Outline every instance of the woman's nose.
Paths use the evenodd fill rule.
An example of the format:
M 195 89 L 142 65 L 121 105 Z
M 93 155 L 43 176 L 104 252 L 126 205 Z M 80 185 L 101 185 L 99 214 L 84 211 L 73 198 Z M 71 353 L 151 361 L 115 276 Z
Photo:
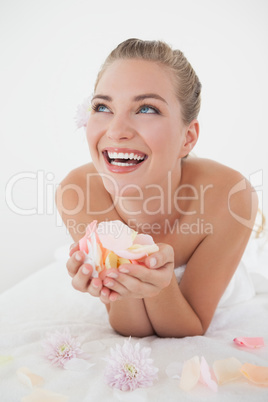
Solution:
M 133 127 L 132 127 L 128 118 L 124 116 L 118 116 L 114 115 L 110 122 L 108 127 L 106 133 L 108 137 L 109 138 L 115 141 L 118 141 L 130 139 L 135 135 L 135 131 Z

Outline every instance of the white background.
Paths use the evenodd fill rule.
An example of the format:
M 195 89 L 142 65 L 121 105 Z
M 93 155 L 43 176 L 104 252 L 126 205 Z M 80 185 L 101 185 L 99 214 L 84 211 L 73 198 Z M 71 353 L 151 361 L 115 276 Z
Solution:
M 76 130 L 74 119 L 77 106 L 86 97 L 92 94 L 97 71 L 109 52 L 120 42 L 131 37 L 146 39 L 160 39 L 183 51 L 195 69 L 203 85 L 202 104 L 200 116 L 201 132 L 195 152 L 198 156 L 211 158 L 236 169 L 252 180 L 257 189 L 264 212 L 267 217 L 268 173 L 267 151 L 268 69 L 268 0 L 166 0 L 162 2 L 154 0 L 136 0 L 132 2 L 121 0 L 102 0 L 98 1 L 80 0 L 1 0 L 0 6 L 1 64 L 0 92 L 1 130 L 1 271 L 0 292 L 51 261 L 56 248 L 71 241 L 61 223 L 57 221 L 54 203 L 54 193 L 57 185 L 70 170 L 91 160 L 83 130 Z M 32 215 L 21 215 L 14 212 L 14 204 L 21 209 L 39 209 Z M 13 177 L 14 183 L 9 194 L 13 201 L 13 206 L 5 201 L 5 187 L 10 188 Z M 37 175 L 40 188 L 37 193 Z

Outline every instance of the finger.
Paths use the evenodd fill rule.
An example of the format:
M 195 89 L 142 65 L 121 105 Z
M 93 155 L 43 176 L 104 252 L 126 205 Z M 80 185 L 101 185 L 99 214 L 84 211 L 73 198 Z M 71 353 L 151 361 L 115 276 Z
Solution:
M 133 295 L 136 298 L 140 298 L 144 297 L 144 294 L 149 293 L 151 294 L 155 289 L 154 285 L 150 283 L 142 282 L 139 278 L 126 274 L 120 274 L 117 280 L 110 279 L 109 277 L 106 277 L 103 282 L 104 286 L 111 290 L 110 300 L 113 301 L 118 300 L 120 296 L 120 298 Z M 144 268 L 148 271 L 148 268 Z
M 103 287 L 101 291 L 101 295 L 105 296 L 106 298 L 108 294 L 108 302 L 112 302 L 117 300 L 121 300 L 122 298 L 121 296 L 127 293 L 128 291 L 127 289 L 118 282 L 114 280 L 114 278 L 118 278 L 119 274 L 111 270 L 107 271 L 108 275 L 104 278 L 103 283 Z
M 90 283 L 87 290 L 92 296 L 96 297 L 100 297 L 101 291 L 103 287 L 103 286 L 102 282 L 100 278 L 93 278 Z
M 118 268 L 119 272 L 124 272 L 124 275 L 120 275 L 117 281 L 118 281 L 125 287 L 134 291 L 134 287 L 138 287 L 138 291 L 141 285 L 148 285 L 148 291 L 152 291 L 153 289 L 152 287 L 160 288 L 168 286 L 169 282 L 170 282 L 173 270 L 173 263 L 168 263 L 163 266 L 156 269 L 148 269 L 147 267 L 136 264 L 124 264 Z M 136 279 L 140 282 L 139 284 L 131 282 L 128 278 L 132 278 Z M 169 275 L 167 270 L 170 270 Z M 117 291 L 117 288 L 114 289 Z
M 92 266 L 89 264 L 82 264 L 77 273 L 74 276 L 72 280 L 72 286 L 75 287 L 73 288 L 82 292 L 86 292 L 90 284 L 91 280 L 92 270 L 93 272 Z
M 104 304 L 108 304 L 110 302 L 109 297 L 111 293 L 112 292 L 108 289 L 109 288 L 103 287 L 100 294 L 100 299 Z
M 112 291 L 120 294 L 121 295 L 125 295 L 128 291 L 124 285 L 123 286 L 121 282 L 115 280 L 108 277 L 106 277 L 103 281 L 104 290 L 106 288 L 108 288 L 112 293 Z
M 121 264 L 123 265 L 119 266 L 118 270 L 120 274 L 118 281 L 123 284 L 125 285 L 127 278 L 132 277 L 133 277 L 145 283 L 150 283 L 152 280 L 152 270 L 148 269 L 146 266 L 138 264 Z
M 109 298 L 109 302 L 118 301 L 118 300 L 122 300 L 122 296 L 116 292 L 115 291 L 111 291 Z
M 174 261 L 174 251 L 173 247 L 167 244 L 159 243 L 158 245 L 160 250 L 152 254 L 145 259 L 145 265 L 149 268 L 155 269 L 163 266 Z
M 102 277 L 104 286 L 101 292 L 102 293 L 103 291 L 105 296 L 106 290 L 109 290 L 109 293 L 108 302 L 119 300 L 123 299 L 122 298 L 118 292 L 122 292 L 120 293 L 122 294 L 127 292 L 126 288 L 121 286 L 119 282 L 118 284 L 114 279 L 117 279 L 120 275 L 117 269 L 107 269 L 103 278 Z M 109 286 L 110 284 L 111 289 L 107 289 L 105 285 L 106 282 Z M 116 289 L 113 288 L 115 287 Z
M 73 254 L 75 252 L 79 250 L 79 243 L 74 243 L 70 246 L 69 253 L 70 258 Z
M 85 258 L 85 254 L 81 251 L 76 251 L 68 260 L 66 264 L 66 266 L 70 275 L 73 277 L 77 272 L 79 268 L 83 263 Z

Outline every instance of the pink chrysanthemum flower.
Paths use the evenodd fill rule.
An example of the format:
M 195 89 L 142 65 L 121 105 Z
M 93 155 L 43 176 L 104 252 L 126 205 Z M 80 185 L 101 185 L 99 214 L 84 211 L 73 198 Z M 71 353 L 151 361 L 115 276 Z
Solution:
M 105 372 L 105 379 L 109 386 L 125 391 L 132 391 L 138 388 L 144 388 L 153 385 L 153 381 L 157 378 L 158 369 L 153 366 L 153 360 L 149 358 L 152 349 L 145 347 L 141 348 L 139 343 L 132 345 L 129 339 L 125 341 L 123 347 L 116 343 L 115 349 L 111 349 L 111 355 L 105 359 L 108 363 Z
M 50 360 L 52 364 L 63 367 L 67 362 L 73 358 L 76 358 L 83 354 L 83 350 L 81 348 L 81 344 L 76 338 L 72 337 L 68 329 L 64 329 L 62 333 L 58 331 L 52 334 L 49 334 L 47 338 L 43 343 L 44 348 L 46 357 Z
M 76 125 L 78 129 L 84 127 L 86 128 L 90 113 L 91 109 L 91 101 L 90 97 L 88 97 L 81 103 L 83 104 L 78 105 L 75 117 Z

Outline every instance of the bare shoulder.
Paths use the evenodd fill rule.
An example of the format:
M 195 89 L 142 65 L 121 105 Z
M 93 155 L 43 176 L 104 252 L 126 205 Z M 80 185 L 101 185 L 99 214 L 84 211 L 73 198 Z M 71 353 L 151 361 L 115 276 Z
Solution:
M 208 159 L 196 158 L 189 158 L 185 167 L 185 176 L 184 181 L 191 183 L 199 191 L 200 197 L 200 203 L 202 203 L 202 218 L 213 227 L 213 241 L 224 243 L 227 235 L 230 237 L 231 232 L 235 237 L 234 241 L 240 242 L 243 238 L 246 243 L 250 235 L 254 225 L 258 209 L 258 197 L 255 190 L 247 179 L 239 172 L 231 168 L 217 162 Z
M 186 175 L 185 180 L 197 187 L 209 188 L 206 194 L 206 200 L 208 207 L 212 210 L 217 209 L 218 213 L 234 216 L 234 214 L 241 214 L 248 218 L 251 214 L 254 222 L 258 206 L 258 200 L 256 192 L 247 179 L 238 171 L 222 164 L 209 159 L 198 158 L 192 157 L 187 160 L 186 164 Z
M 88 223 L 95 219 L 100 221 L 109 218 L 110 214 L 113 215 L 114 209 L 111 198 L 104 186 L 100 176 L 97 172 L 93 164 L 89 163 L 73 170 L 63 179 L 58 188 L 56 194 L 56 204 L 59 212 L 68 230 L 75 241 L 79 240 L 84 234 Z
M 88 164 L 83 165 L 74 169 L 68 173 L 66 177 L 62 180 L 61 185 L 70 185 L 74 184 L 83 186 L 84 184 L 85 186 L 86 179 L 88 174 L 92 174 L 96 173 L 95 167 L 92 163 L 88 163 Z
M 56 197 L 56 203 L 60 213 L 68 210 L 72 210 L 79 209 L 76 207 L 80 206 L 80 210 L 82 206 L 81 204 L 84 202 L 86 187 L 87 179 L 88 175 L 94 174 L 94 168 L 93 164 L 87 164 L 74 169 L 62 180 L 57 190 Z
M 194 172 L 196 179 L 205 182 L 209 181 L 218 183 L 218 185 L 225 187 L 234 182 L 243 178 L 243 176 L 240 172 L 220 163 L 210 159 L 201 158 L 197 157 L 189 157 L 184 163 L 187 167 L 188 172 L 192 175 Z

